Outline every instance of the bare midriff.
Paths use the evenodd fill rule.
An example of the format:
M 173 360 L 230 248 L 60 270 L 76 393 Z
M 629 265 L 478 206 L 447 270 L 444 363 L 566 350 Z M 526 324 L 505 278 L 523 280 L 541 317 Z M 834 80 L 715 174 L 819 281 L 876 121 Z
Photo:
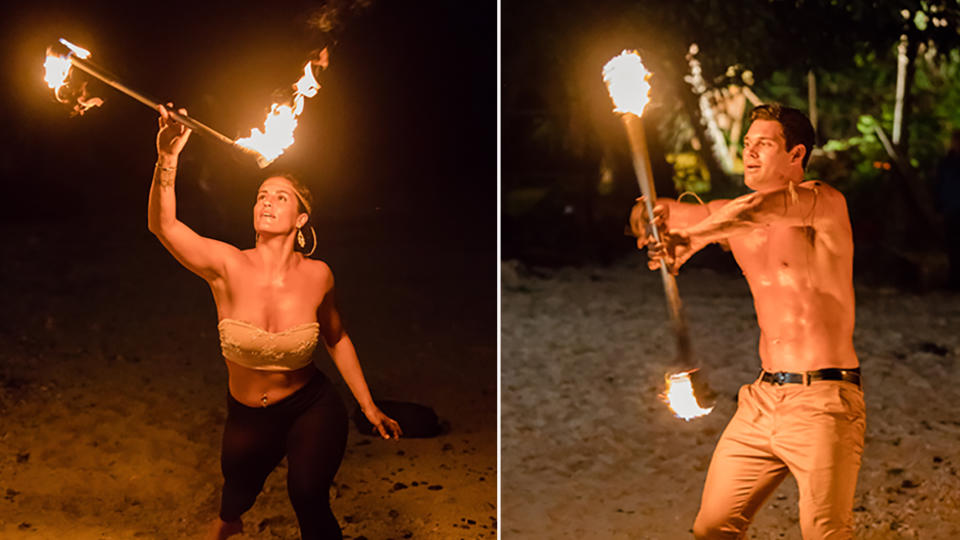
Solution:
M 225 359 L 228 370 L 230 394 L 239 402 L 250 407 L 262 407 L 271 405 L 291 395 L 309 382 L 318 370 L 312 363 L 300 369 L 287 371 L 274 371 L 260 370 L 248 368 Z

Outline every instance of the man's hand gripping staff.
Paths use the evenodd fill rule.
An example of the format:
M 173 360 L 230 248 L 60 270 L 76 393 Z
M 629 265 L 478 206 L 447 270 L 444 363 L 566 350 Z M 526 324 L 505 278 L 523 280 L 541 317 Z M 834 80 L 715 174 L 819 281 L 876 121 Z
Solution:
M 650 220 L 645 197 L 639 197 L 631 212 L 630 220 L 631 230 L 636 237 L 638 249 L 646 248 L 649 257 L 648 266 L 650 270 L 657 270 L 664 262 L 670 274 L 677 275 L 681 266 L 703 247 L 696 244 L 695 238 L 685 229 L 672 229 L 669 225 L 670 207 L 658 202 L 652 209 L 654 218 Z

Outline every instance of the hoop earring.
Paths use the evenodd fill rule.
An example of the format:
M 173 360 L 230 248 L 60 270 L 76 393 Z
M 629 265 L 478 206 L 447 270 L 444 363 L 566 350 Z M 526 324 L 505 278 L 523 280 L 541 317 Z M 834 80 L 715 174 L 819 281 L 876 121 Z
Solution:
M 306 254 L 306 258 L 313 254 L 317 247 L 317 239 L 316 234 L 314 229 L 311 224 L 310 229 L 312 234 L 313 240 L 313 246 L 311 250 Z
M 300 248 L 304 249 L 306 244 L 305 242 L 305 238 L 302 232 L 302 228 L 298 228 L 297 237 L 297 242 Z

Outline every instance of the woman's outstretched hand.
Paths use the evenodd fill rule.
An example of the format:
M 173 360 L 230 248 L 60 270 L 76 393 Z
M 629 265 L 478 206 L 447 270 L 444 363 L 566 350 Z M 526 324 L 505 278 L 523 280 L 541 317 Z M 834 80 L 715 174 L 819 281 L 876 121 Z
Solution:
M 402 431 L 398 423 L 384 414 L 379 408 L 374 405 L 368 410 L 363 411 L 368 420 L 375 428 L 384 439 L 396 438 L 395 439 L 402 437 Z
M 190 136 L 191 130 L 186 126 L 176 121 L 169 113 L 166 107 L 159 105 L 157 108 L 160 114 L 159 123 L 159 130 L 157 136 L 157 147 L 158 155 L 163 156 L 167 156 L 176 158 L 182 150 Z M 186 109 L 181 108 L 176 111 L 183 116 L 187 115 Z M 168 106 L 172 108 L 173 104 L 168 102 Z

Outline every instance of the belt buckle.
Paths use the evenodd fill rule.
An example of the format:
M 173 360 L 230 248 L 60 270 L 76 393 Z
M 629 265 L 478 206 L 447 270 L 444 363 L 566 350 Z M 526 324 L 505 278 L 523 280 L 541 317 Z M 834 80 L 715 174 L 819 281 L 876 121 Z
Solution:
M 787 382 L 787 372 L 776 372 L 772 375 L 774 375 L 774 383 L 781 386 Z

